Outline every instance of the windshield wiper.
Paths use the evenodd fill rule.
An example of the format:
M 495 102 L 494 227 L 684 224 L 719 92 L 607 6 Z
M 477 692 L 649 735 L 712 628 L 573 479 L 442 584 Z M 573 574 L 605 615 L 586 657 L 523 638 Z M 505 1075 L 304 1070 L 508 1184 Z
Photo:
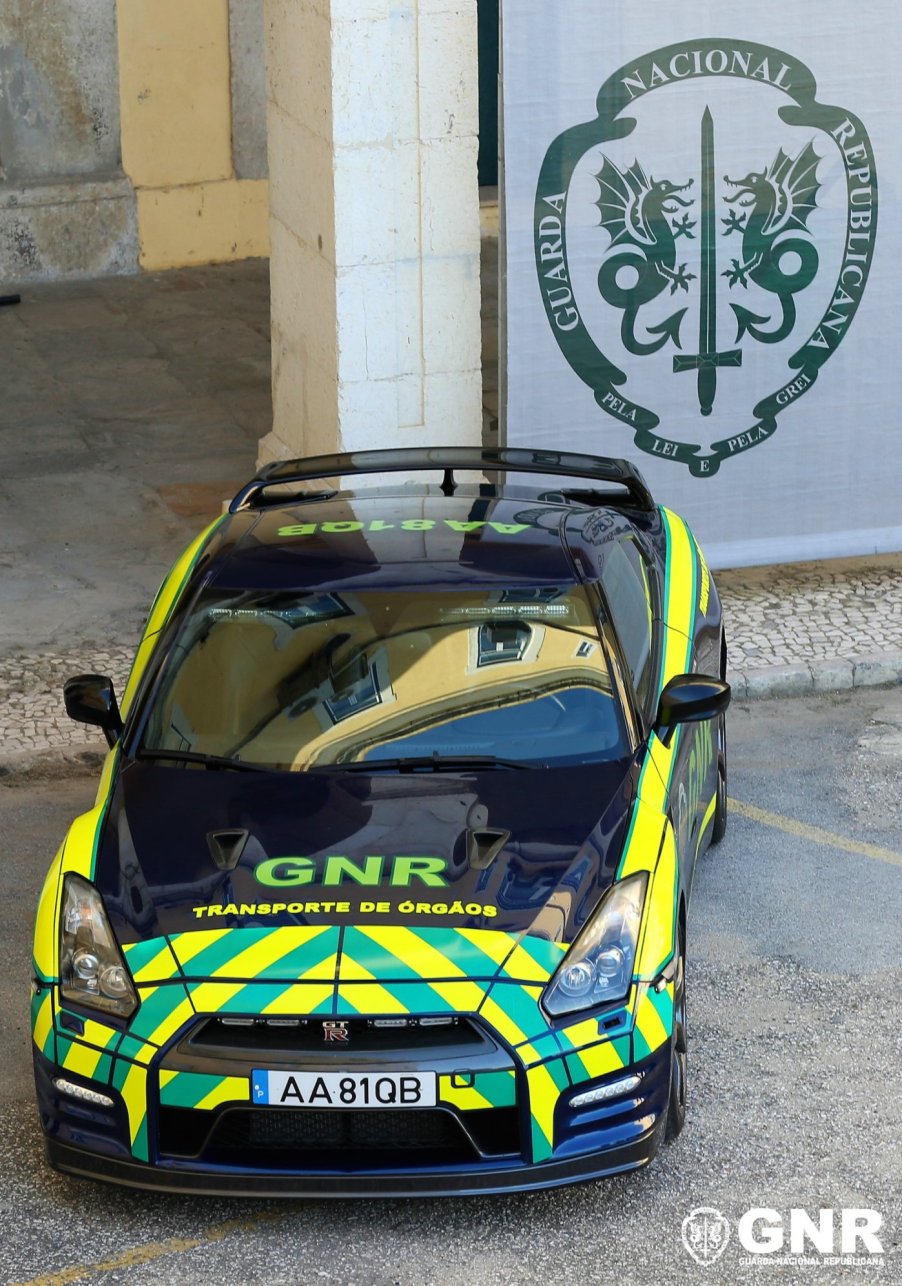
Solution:
M 228 757 L 189 751 L 140 748 L 133 757 L 140 761 L 149 761 L 168 760 L 181 763 L 198 764 L 208 767 L 260 772 L 273 771 L 264 765 L 255 764 Z
M 412 772 L 451 772 L 459 770 L 503 769 L 508 770 L 531 769 L 537 765 L 488 755 L 440 755 L 436 752 L 430 756 L 402 758 L 381 758 L 329 765 L 315 766 L 307 771 L 318 771 L 335 770 L 347 772 L 372 773 L 383 771 Z

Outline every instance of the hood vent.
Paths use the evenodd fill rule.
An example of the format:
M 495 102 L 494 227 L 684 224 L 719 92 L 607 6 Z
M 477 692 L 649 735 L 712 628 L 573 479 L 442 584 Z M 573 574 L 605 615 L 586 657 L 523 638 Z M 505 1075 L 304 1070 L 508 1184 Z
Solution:
M 216 865 L 220 870 L 227 871 L 234 870 L 241 858 L 249 837 L 249 831 L 245 830 L 226 830 L 212 831 L 207 834 L 207 842 L 210 853 Z
M 480 870 L 488 868 L 504 847 L 510 838 L 511 831 L 507 830 L 484 827 L 477 829 L 470 829 L 468 836 L 468 860 L 471 868 Z

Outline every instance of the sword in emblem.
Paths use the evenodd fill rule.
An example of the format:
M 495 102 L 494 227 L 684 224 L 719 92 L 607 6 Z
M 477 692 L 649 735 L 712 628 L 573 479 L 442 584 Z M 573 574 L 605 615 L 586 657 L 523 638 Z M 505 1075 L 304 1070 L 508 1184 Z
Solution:
M 701 137 L 701 224 L 700 243 L 701 253 L 700 284 L 701 290 L 699 352 L 695 355 L 678 355 L 673 358 L 674 373 L 690 370 L 697 370 L 699 404 L 703 417 L 711 414 L 716 393 L 718 367 L 741 367 L 743 354 L 740 349 L 717 352 L 716 294 L 717 290 L 714 149 L 714 124 L 710 109 L 706 107 L 702 118 Z

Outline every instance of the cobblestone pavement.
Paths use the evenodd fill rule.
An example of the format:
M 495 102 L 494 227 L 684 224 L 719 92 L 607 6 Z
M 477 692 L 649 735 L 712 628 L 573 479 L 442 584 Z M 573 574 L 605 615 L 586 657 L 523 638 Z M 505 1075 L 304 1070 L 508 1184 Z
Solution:
M 756 569 L 721 571 L 715 577 L 723 601 L 730 648 L 730 676 L 737 699 L 784 693 L 849 688 L 902 679 L 902 554 L 863 559 Z M 67 719 L 62 702 L 62 683 L 76 672 L 110 673 L 120 694 L 124 688 L 137 638 L 133 644 L 117 646 L 83 644 L 73 650 L 48 649 L 41 652 L 13 652 L 0 659 L 0 758 L 60 748 L 103 747 L 103 738 Z

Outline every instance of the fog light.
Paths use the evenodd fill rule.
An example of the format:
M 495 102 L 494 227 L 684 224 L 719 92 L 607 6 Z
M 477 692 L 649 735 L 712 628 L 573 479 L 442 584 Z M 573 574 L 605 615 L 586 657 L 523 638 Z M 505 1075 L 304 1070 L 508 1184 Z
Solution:
M 570 1099 L 569 1106 L 576 1108 L 609 1100 L 630 1092 L 638 1087 L 641 1081 L 641 1076 L 636 1074 L 577 1095 Z
M 61 1093 L 82 1101 L 109 1108 L 114 1107 L 114 1100 L 106 1095 L 71 1082 L 63 1078 L 56 1078 L 53 1082 L 54 1087 Z

